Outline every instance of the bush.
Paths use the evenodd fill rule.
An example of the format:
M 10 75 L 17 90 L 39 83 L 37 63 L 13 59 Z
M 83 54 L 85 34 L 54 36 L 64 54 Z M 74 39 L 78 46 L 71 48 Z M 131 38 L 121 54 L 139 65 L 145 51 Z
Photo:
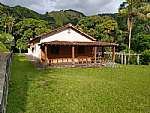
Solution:
M 115 61 L 116 63 L 120 63 L 121 65 L 121 57 L 118 55 L 116 55 Z
M 150 48 L 149 50 L 145 50 L 142 54 L 141 59 L 142 64 L 147 65 L 149 65 L 150 63 Z
M 135 55 L 131 55 L 130 58 L 130 64 L 132 64 L 136 65 L 137 63 L 137 56 Z
M 12 45 L 12 42 L 14 38 L 11 34 L 6 33 L 2 33 L 1 35 L 0 33 L 0 41 L 4 44 L 6 48 L 10 50 Z
M 0 52 L 8 52 L 9 51 L 6 47 L 1 41 L 0 43 Z

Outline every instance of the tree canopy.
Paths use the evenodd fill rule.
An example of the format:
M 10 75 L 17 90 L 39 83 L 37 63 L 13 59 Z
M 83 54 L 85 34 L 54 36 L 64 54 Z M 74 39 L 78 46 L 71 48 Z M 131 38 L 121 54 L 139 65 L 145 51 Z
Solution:
M 80 20 L 77 26 L 77 28 L 78 28 L 83 31 L 96 38 L 97 39 L 102 41 L 115 42 L 119 44 L 120 44 L 120 48 L 118 49 L 119 51 L 125 49 L 127 46 L 125 42 L 126 36 L 127 36 L 127 32 L 120 29 L 119 28 L 117 20 L 112 17 L 108 16 L 104 16 L 106 15 L 102 16 L 94 16 L 86 17 Z
M 28 19 L 24 19 L 16 24 L 15 27 L 15 34 L 17 42 L 17 48 L 26 49 L 27 49 L 28 43 L 30 39 L 31 38 L 35 38 L 37 36 L 50 31 L 50 26 L 48 26 L 48 22 L 47 22 L 43 20 L 38 20 L 30 18 Z
M 5 48 L 4 47 L 4 45 L 6 49 L 10 50 L 13 43 L 12 42 L 14 38 L 11 34 L 6 33 L 2 33 L 1 35 L 0 33 L 0 39 L 1 47 Z M 2 46 L 2 44 L 3 44 L 3 45 Z
M 6 48 L 10 49 L 10 45 L 7 43 L 7 38 L 11 36 L 15 38 L 15 47 L 26 50 L 27 49 L 30 38 L 34 38 L 37 36 L 50 31 L 50 30 L 55 28 L 60 27 L 65 24 L 70 23 L 71 23 L 77 26 L 76 27 L 92 36 L 99 40 L 104 41 L 115 42 L 119 44 L 119 46 L 117 49 L 118 53 L 120 51 L 126 50 L 128 49 L 129 37 L 128 39 L 129 29 L 129 20 L 131 20 L 132 24 L 132 28 L 131 49 L 132 51 L 140 53 L 144 51 L 146 49 L 150 49 L 150 38 L 149 40 L 150 34 L 150 5 L 149 0 L 126 0 L 126 2 L 122 3 L 118 14 L 100 14 L 92 16 L 86 16 L 82 13 L 77 11 L 71 10 L 65 10 L 48 12 L 45 14 L 39 14 L 36 12 L 24 7 L 19 6 L 11 7 L 1 4 L 0 5 L 0 37 L 4 37 L 0 39 L 1 45 L 6 46 Z M 129 19 L 129 17 L 132 17 L 132 19 Z M 2 39 L 6 38 L 5 41 Z
M 77 26 L 78 28 L 87 33 L 100 40 L 111 41 L 115 40 L 114 39 L 113 37 L 117 31 L 118 27 L 118 25 L 116 21 L 111 17 L 107 16 L 102 17 L 98 16 L 89 16 L 91 17 L 86 17 L 80 20 Z

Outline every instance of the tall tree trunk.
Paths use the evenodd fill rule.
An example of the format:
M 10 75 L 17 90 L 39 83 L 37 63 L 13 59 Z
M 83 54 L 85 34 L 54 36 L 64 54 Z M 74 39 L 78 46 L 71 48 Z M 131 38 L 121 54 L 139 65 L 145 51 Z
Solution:
M 128 50 L 129 48 L 128 52 L 129 56 L 128 57 L 128 64 L 130 64 L 130 56 L 131 42 L 132 32 L 133 18 L 132 14 L 133 4 L 133 0 L 130 0 L 129 5 L 128 9 L 129 7 L 128 12 L 129 10 L 128 15 L 128 24 L 129 38 L 129 43 L 128 47 L 129 45 Z
M 128 64 L 130 64 L 130 57 L 131 43 L 132 31 L 133 19 L 130 15 L 128 18 L 128 25 L 129 37 L 128 50 L 129 48 L 128 52 L 129 56 L 128 57 Z
M 19 52 L 21 55 L 22 51 L 21 53 L 21 48 L 19 48 Z

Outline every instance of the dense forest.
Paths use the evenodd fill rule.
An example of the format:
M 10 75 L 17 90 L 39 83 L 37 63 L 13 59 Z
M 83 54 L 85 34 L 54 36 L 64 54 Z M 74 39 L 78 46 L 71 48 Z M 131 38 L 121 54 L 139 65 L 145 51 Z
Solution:
M 147 55 L 147 60 L 150 61 L 150 27 L 150 2 L 147 0 L 127 0 L 127 2 L 123 2 L 118 10 L 119 13 L 113 14 L 102 14 L 87 16 L 80 12 L 71 9 L 58 11 L 47 12 L 44 14 L 40 14 L 27 8 L 19 6 L 11 7 L 5 5 L 0 3 L 0 51 L 7 51 L 13 49 L 16 53 L 18 49 L 23 50 L 27 49 L 30 38 L 34 38 L 37 36 L 50 31 L 55 28 L 60 27 L 68 23 L 71 23 L 81 30 L 96 38 L 98 40 L 118 43 L 120 45 L 117 49 L 118 52 L 124 51 L 125 52 L 139 53 L 143 53 Z

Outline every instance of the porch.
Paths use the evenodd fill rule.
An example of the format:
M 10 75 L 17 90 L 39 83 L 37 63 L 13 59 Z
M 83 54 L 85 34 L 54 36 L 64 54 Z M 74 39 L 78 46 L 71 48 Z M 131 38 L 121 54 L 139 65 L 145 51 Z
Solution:
M 107 65 L 114 64 L 115 60 L 115 48 L 116 44 L 112 43 L 100 42 L 60 42 L 56 41 L 54 42 L 44 43 L 40 45 L 41 47 L 41 63 L 46 64 L 52 67 L 94 67 L 103 66 Z M 110 50 L 109 52 L 113 53 L 111 54 L 105 54 L 106 50 L 107 51 Z

